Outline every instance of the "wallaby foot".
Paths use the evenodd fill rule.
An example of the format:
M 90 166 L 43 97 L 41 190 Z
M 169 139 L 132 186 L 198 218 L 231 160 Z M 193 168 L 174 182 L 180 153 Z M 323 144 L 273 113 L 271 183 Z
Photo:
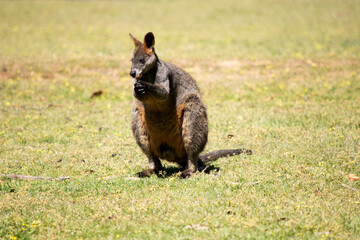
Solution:
M 149 168 L 142 171 L 137 174 L 138 176 L 142 178 L 146 177 L 150 177 L 154 173 L 158 175 L 159 173 L 162 169 L 162 165 L 159 159 L 159 158 L 154 157 L 150 157 L 149 159 L 149 163 L 150 167 Z
M 150 168 L 146 169 L 142 171 L 137 173 L 137 176 L 141 178 L 150 177 L 153 173 L 158 174 L 159 172 L 160 171 L 153 169 Z
M 188 178 L 190 178 L 194 173 L 195 172 L 191 169 L 187 169 L 183 171 L 182 171 L 179 177 L 183 179 Z

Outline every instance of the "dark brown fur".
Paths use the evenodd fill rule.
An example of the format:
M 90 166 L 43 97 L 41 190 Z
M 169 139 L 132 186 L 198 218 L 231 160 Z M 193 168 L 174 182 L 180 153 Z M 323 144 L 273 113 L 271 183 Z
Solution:
M 170 162 L 177 163 L 185 169 L 180 176 L 184 177 L 188 177 L 198 169 L 198 165 L 202 165 L 202 162 L 209 162 L 223 156 L 240 154 L 244 152 L 251 153 L 249 150 L 237 149 L 216 151 L 206 155 L 205 158 L 199 157 L 200 152 L 204 150 L 208 137 L 208 124 L 206 108 L 201 99 L 200 91 L 194 79 L 187 73 L 183 70 L 171 64 L 163 62 L 158 59 L 154 49 L 155 39 L 153 33 L 148 33 L 142 43 L 130 34 L 135 46 L 132 61 L 132 66 L 130 74 L 135 79 L 134 86 L 134 95 L 135 99 L 132 114 L 132 129 L 137 143 L 148 158 L 149 162 L 149 168 L 139 173 L 139 177 L 144 177 L 149 176 L 153 173 L 157 173 L 163 168 L 159 159 L 164 159 Z

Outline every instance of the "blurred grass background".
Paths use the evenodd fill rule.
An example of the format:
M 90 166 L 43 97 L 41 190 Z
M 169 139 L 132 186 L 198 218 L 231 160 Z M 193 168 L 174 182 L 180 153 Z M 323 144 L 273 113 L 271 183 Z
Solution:
M 19 3 L 10 1 L 1 3 L 1 33 L 0 48 L 2 57 L 59 58 L 85 57 L 110 56 L 126 58 L 132 46 L 128 44 L 128 32 L 142 38 L 145 31 L 153 31 L 162 47 L 157 50 L 168 59 L 181 58 L 193 58 L 208 59 L 219 57 L 228 59 L 239 58 L 293 58 L 301 56 L 326 58 L 335 56 L 340 57 L 357 58 L 359 54 L 359 1 L 321 1 L 256 1 L 199 1 L 195 3 L 191 1 L 159 1 L 102 1 L 66 2 L 56 1 L 48 2 L 28 1 Z
M 69 175 L 72 181 L 21 181 L 0 177 L 0 239 L 145 239 L 355 239 L 360 237 L 360 193 L 342 186 L 360 189 L 359 182 L 349 181 L 346 176 L 351 173 L 360 175 L 360 53 L 360 0 L 300 1 L 274 0 L 236 1 L 0 1 L 0 173 L 55 177 Z M 133 138 L 130 129 L 132 97 L 132 81 L 128 75 L 133 45 L 128 32 L 141 39 L 149 31 L 153 31 L 156 38 L 156 51 L 162 60 L 173 62 L 186 70 L 198 81 L 208 110 L 210 133 L 206 151 L 222 148 L 249 147 L 255 155 L 219 159 L 213 166 L 221 170 L 199 175 L 187 180 L 180 180 L 175 175 L 138 180 L 130 178 L 148 164 Z M 89 98 L 97 90 L 103 90 L 101 97 Z

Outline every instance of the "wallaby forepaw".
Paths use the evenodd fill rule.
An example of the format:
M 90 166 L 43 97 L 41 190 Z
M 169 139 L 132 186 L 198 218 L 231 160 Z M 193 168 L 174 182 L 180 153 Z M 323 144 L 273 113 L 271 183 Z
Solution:
M 139 95 L 145 95 L 146 93 L 146 85 L 142 84 L 140 81 L 136 81 L 135 85 L 134 83 L 134 88 L 135 92 Z

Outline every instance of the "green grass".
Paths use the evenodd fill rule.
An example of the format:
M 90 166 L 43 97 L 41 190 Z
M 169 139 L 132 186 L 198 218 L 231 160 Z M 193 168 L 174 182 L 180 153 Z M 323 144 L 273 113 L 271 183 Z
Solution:
M 235 1 L 160 1 L 78 2 L 0 1 L 0 174 L 18 174 L 49 177 L 70 176 L 71 181 L 24 181 L 0 177 L 0 239 L 291 239 L 360 239 L 360 192 L 345 188 L 341 184 L 360 190 L 360 181 L 348 181 L 348 173 L 360 174 L 360 0 L 298 1 Z M 161 59 L 175 63 L 188 71 L 198 82 L 208 109 L 210 133 L 206 152 L 218 149 L 245 147 L 253 149 L 254 155 L 220 159 L 212 165 L 220 170 L 183 180 L 174 175 L 137 180 L 128 178 L 147 166 L 147 160 L 136 144 L 130 129 L 132 97 L 132 81 L 128 75 L 133 47 L 129 32 L 142 39 L 147 31 L 154 31 L 156 39 L 156 51 Z M 103 89 L 102 97 L 90 99 L 91 93 Z M 164 164 L 169 170 L 175 166 Z

